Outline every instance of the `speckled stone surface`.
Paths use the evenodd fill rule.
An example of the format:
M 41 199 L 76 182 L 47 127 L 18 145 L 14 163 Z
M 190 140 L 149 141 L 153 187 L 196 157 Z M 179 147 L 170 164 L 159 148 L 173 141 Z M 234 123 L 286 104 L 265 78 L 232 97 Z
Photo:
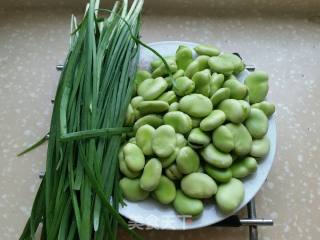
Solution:
M 180 40 L 215 44 L 225 51 L 239 52 L 247 63 L 254 64 L 260 69 L 270 73 L 270 100 L 277 104 L 276 116 L 278 133 L 278 143 L 275 163 L 266 183 L 256 197 L 257 210 L 258 216 L 275 219 L 274 227 L 259 228 L 260 240 L 280 239 L 319 239 L 320 231 L 320 185 L 319 168 L 320 90 L 319 78 L 320 74 L 320 26 L 317 17 L 271 17 L 267 15 L 257 15 L 253 19 L 243 14 L 236 17 L 228 15 L 216 17 L 207 15 L 200 16 L 198 11 L 194 15 L 158 14 L 151 14 L 154 10 L 150 9 L 143 18 L 142 36 L 145 41 L 150 42 L 165 40 Z M 8 240 L 17 239 L 30 213 L 31 205 L 39 184 L 38 173 L 44 168 L 46 146 L 42 147 L 18 159 L 15 154 L 47 132 L 52 108 L 50 100 L 54 95 L 59 75 L 54 68 L 57 63 L 62 63 L 68 47 L 68 32 L 70 11 L 28 10 L 0 10 L 0 189 L 0 239 Z M 248 239 L 247 229 L 206 228 L 192 231 L 146 231 L 142 232 L 146 239 L 164 239 L 169 240 L 190 239 L 241 240 Z M 120 239 L 128 239 L 124 233 Z

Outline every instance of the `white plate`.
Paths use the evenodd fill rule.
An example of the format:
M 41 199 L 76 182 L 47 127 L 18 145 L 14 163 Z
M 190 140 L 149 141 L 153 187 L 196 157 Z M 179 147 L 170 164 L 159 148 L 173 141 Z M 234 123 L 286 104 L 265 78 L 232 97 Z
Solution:
M 245 189 L 245 197 L 241 205 L 237 210 L 227 215 L 220 212 L 216 206 L 213 199 L 208 200 L 205 204 L 204 210 L 201 216 L 196 219 L 190 219 L 183 216 L 178 216 L 172 206 L 161 205 L 151 198 L 141 202 L 133 202 L 125 201 L 127 205 L 120 209 L 120 213 L 127 218 L 135 222 L 157 229 L 170 229 L 181 230 L 198 228 L 207 226 L 218 222 L 235 213 L 244 206 L 254 197 L 265 181 L 273 163 L 276 146 L 276 126 L 274 118 L 273 116 L 269 121 L 269 127 L 267 135 L 271 143 L 270 150 L 267 156 L 259 162 L 259 165 L 256 173 L 251 175 L 243 180 Z M 174 55 L 179 45 L 186 45 L 192 48 L 198 44 L 188 42 L 172 41 L 165 41 L 148 44 L 153 48 L 159 52 L 163 56 Z M 149 69 L 150 62 L 158 57 L 147 49 L 142 48 L 140 58 L 140 68 Z M 238 76 L 240 80 L 243 80 L 248 73 L 246 69 Z M 138 228 L 141 225 L 128 222 L 134 227 Z

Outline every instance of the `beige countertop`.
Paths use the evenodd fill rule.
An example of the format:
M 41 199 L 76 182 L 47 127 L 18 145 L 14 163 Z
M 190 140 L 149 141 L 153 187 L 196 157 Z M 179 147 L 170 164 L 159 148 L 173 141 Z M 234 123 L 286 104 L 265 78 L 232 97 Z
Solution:
M 177 15 L 172 10 L 166 14 L 155 14 L 155 9 L 148 8 L 143 18 L 142 35 L 146 42 L 169 40 L 180 40 L 215 44 L 225 51 L 239 52 L 247 63 L 255 64 L 257 68 L 268 72 L 270 76 L 270 100 L 277 104 L 276 116 L 278 137 L 276 158 L 268 179 L 256 197 L 257 216 L 274 219 L 275 226 L 259 228 L 260 240 L 281 239 L 319 239 L 320 231 L 320 183 L 319 170 L 320 140 L 319 136 L 320 122 L 320 85 L 319 81 L 320 71 L 320 21 L 313 15 L 309 17 L 288 15 L 279 17 L 260 14 L 249 16 L 245 14 L 212 16 L 198 12 Z M 52 107 L 50 100 L 54 95 L 59 74 L 55 69 L 55 65 L 63 62 L 68 45 L 69 17 L 73 10 L 56 10 L 24 8 L 0 9 L 0 189 L 0 239 L 6 240 L 17 239 L 30 213 L 31 205 L 39 184 L 38 173 L 44 169 L 46 147 L 43 146 L 24 156 L 17 158 L 16 153 L 46 133 L 48 129 Z M 247 228 L 226 229 L 222 228 L 207 228 L 191 231 L 146 231 L 142 233 L 146 239 L 207 239 L 223 240 L 235 239 L 240 240 L 248 239 Z M 316 2 L 311 0 L 312 6 L 316 6 Z M 121 239 L 127 239 L 123 234 Z

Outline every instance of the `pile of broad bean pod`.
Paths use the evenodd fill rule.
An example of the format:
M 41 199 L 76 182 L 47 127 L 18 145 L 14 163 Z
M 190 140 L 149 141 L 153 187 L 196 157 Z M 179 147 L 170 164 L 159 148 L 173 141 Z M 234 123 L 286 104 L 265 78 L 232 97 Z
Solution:
M 237 79 L 237 75 L 245 69 L 244 63 L 238 56 L 228 53 L 221 53 L 216 47 L 200 45 L 194 48 L 197 55 L 194 59 L 192 49 L 186 46 L 179 46 L 175 56 L 170 56 L 165 58 L 169 68 L 159 58 L 151 63 L 151 73 L 143 70 L 138 70 L 135 81 L 135 93 L 128 108 L 126 122 L 126 126 L 133 126 L 134 133 L 126 136 L 125 141 L 119 153 L 119 166 L 123 177 L 120 181 L 120 186 L 126 199 L 130 201 L 141 201 L 150 196 L 163 204 L 172 204 L 175 210 L 180 214 L 196 216 L 200 215 L 204 208 L 202 200 L 214 197 L 218 208 L 225 213 L 230 213 L 239 207 L 244 197 L 244 188 L 241 179 L 256 171 L 259 160 L 268 153 L 270 144 L 269 140 L 266 135 L 268 128 L 268 119 L 275 111 L 274 105 L 264 100 L 268 91 L 268 77 L 265 72 L 257 71 L 250 73 L 242 83 Z M 169 75 L 168 68 L 172 72 L 173 76 Z

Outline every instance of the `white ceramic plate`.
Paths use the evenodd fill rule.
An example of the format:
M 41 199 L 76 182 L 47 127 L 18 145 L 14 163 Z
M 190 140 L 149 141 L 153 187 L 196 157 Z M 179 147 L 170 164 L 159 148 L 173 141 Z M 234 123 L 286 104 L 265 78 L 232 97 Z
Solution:
M 201 216 L 196 219 L 185 218 L 184 216 L 178 216 L 172 206 L 161 205 L 154 200 L 150 198 L 141 202 L 132 202 L 126 201 L 126 206 L 120 209 L 120 213 L 127 218 L 135 222 L 157 229 L 173 229 L 178 230 L 191 229 L 203 227 L 216 223 L 224 219 L 233 214 L 226 215 L 220 212 L 216 206 L 213 199 L 206 201 L 204 210 Z M 269 127 L 267 135 L 271 143 L 270 150 L 267 156 L 259 162 L 259 165 L 256 173 L 251 175 L 243 180 L 245 189 L 245 197 L 241 205 L 234 213 L 236 212 L 244 206 L 254 197 L 265 181 L 273 163 L 276 146 L 276 125 L 273 116 L 269 121 Z M 179 45 L 186 45 L 192 48 L 198 44 L 188 42 L 172 41 L 161 42 L 151 43 L 150 46 L 159 52 L 163 56 L 174 55 Z M 140 68 L 149 69 L 151 61 L 157 58 L 154 54 L 147 49 L 142 48 L 140 58 Z M 245 70 L 237 77 L 242 81 L 249 72 Z M 139 227 L 139 225 L 131 223 L 134 227 Z

